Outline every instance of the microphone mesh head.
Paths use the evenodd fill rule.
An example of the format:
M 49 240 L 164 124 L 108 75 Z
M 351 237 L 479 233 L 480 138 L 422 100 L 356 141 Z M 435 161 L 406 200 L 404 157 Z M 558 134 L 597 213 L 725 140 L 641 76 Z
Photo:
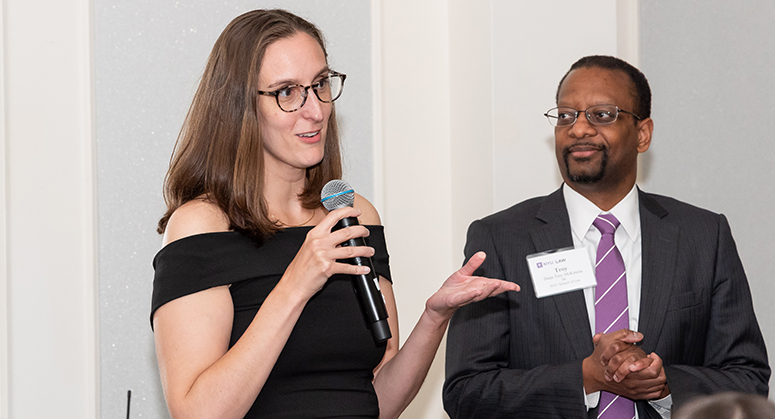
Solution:
M 330 211 L 348 206 L 352 208 L 354 201 L 354 191 L 348 183 L 342 180 L 331 180 L 322 188 L 321 195 L 321 201 L 326 209 Z

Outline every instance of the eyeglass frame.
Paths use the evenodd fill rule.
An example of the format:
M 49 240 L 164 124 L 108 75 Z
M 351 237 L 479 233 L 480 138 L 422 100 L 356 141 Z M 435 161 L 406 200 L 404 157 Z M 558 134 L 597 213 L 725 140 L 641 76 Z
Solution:
M 579 114 L 583 112 L 588 122 L 592 125 L 600 126 L 613 125 L 618 119 L 619 113 L 629 114 L 636 118 L 638 122 L 644 119 L 632 112 L 624 110 L 615 105 L 605 104 L 601 104 L 599 105 L 593 105 L 583 110 L 577 110 L 574 108 L 566 106 L 561 106 L 549 109 L 544 115 L 552 126 L 557 127 L 572 127 L 578 120 Z M 588 110 L 600 106 L 610 106 L 616 109 L 617 113 L 613 121 L 606 123 L 593 122 L 590 118 L 590 116 L 587 112 Z M 565 125 L 560 125 L 551 122 L 553 117 L 558 122 L 559 118 L 549 115 L 549 112 L 562 108 L 574 110 L 575 114 L 573 123 Z
M 337 77 L 341 77 L 341 89 L 338 95 L 329 101 L 322 100 L 319 95 L 317 90 L 313 87 L 321 83 L 319 81 L 308 86 L 299 85 L 291 85 L 285 86 L 273 91 L 267 91 L 257 90 L 257 94 L 267 96 L 274 96 L 278 107 L 284 112 L 289 113 L 296 112 L 304 106 L 308 97 L 308 89 L 312 88 L 313 91 L 318 100 L 322 103 L 332 103 L 340 97 L 343 91 L 344 83 L 346 79 L 346 74 L 340 73 L 330 70 L 325 78 Z M 302 102 L 296 109 L 290 110 L 286 110 L 279 104 L 279 93 L 283 90 L 295 87 L 302 87 Z

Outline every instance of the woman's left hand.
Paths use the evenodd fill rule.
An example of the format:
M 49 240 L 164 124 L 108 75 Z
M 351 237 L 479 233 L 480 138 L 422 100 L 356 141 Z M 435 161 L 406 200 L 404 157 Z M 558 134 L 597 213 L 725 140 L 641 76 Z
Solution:
M 480 251 L 473 255 L 466 264 L 447 279 L 438 291 L 431 296 L 426 303 L 426 313 L 442 321 L 449 320 L 456 309 L 470 303 L 478 301 L 509 291 L 519 291 L 520 287 L 516 283 L 484 277 L 472 276 L 476 269 L 482 264 L 486 257 L 485 253 Z

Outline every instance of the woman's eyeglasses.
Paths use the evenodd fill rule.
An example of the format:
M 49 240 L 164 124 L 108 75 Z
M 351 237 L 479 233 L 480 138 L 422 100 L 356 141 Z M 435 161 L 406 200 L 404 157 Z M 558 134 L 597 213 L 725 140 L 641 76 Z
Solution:
M 310 86 L 294 85 L 287 86 L 274 91 L 258 91 L 259 95 L 274 96 L 280 109 L 285 112 L 294 112 L 304 106 L 308 97 L 308 89 L 312 89 L 318 99 L 324 103 L 330 103 L 338 99 L 342 92 L 346 75 L 334 72 L 330 72 L 324 77 Z

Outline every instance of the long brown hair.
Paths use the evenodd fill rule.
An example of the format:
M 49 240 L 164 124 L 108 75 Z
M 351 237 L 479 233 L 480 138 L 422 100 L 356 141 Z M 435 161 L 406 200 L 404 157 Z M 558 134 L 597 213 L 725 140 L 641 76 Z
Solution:
M 200 83 L 178 138 L 165 179 L 164 194 L 167 210 L 159 222 L 157 232 L 163 233 L 173 212 L 188 201 L 202 197 L 216 204 L 228 217 L 231 229 L 262 239 L 272 235 L 281 228 L 269 218 L 263 194 L 264 186 L 264 146 L 257 113 L 257 99 L 258 76 L 265 51 L 271 43 L 305 32 L 318 42 L 327 58 L 324 40 L 320 30 L 309 22 L 284 10 L 255 10 L 236 17 L 224 30 L 214 45 Z M 323 161 L 307 170 L 305 188 L 300 195 L 303 208 L 314 209 L 320 206 L 320 191 L 327 181 L 341 177 L 341 161 L 338 130 L 334 107 L 332 109 L 327 128 Z

